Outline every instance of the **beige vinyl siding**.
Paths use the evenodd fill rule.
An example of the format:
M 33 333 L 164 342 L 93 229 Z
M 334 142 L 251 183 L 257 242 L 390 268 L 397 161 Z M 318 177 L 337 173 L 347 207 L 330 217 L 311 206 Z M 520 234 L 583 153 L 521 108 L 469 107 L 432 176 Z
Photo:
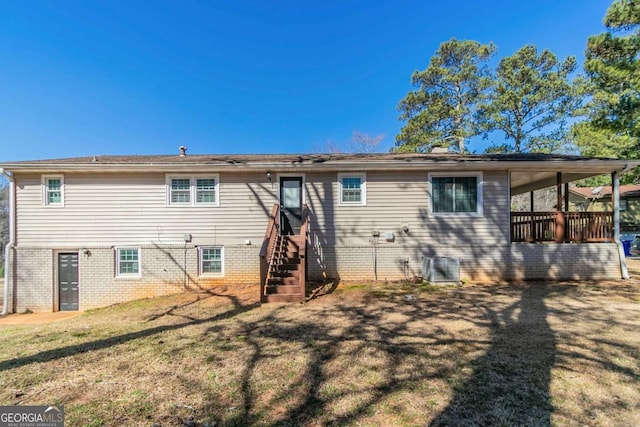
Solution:
M 65 174 L 64 208 L 50 209 L 42 206 L 41 179 L 39 175 L 17 175 L 17 203 L 18 209 L 17 232 L 18 244 L 23 246 L 70 247 L 161 244 L 182 244 L 184 234 L 192 234 L 194 245 L 214 245 L 241 244 L 250 239 L 253 245 L 260 245 L 267 225 L 269 214 L 278 197 L 278 184 L 275 178 L 273 184 L 267 183 L 264 173 L 219 173 L 220 206 L 169 206 L 166 201 L 166 174 Z M 483 173 L 483 216 L 429 215 L 428 171 L 366 172 L 366 206 L 339 206 L 338 172 L 305 172 L 305 201 L 311 209 L 311 242 L 316 245 L 370 245 L 371 231 L 381 232 L 380 244 L 385 244 L 384 233 L 391 230 L 397 237 L 393 244 L 407 246 L 432 245 L 508 244 L 509 211 L 507 172 Z M 402 233 L 402 224 L 408 224 L 409 233 Z
M 277 188 L 265 183 L 264 174 L 220 174 L 220 206 L 168 206 L 166 198 L 165 174 L 69 174 L 65 175 L 65 207 L 53 210 L 42 207 L 41 176 L 17 176 L 17 236 L 19 245 L 54 247 L 109 245 L 170 244 L 182 243 L 184 234 L 188 233 L 193 236 L 193 245 L 237 244 L 249 239 L 255 244 L 261 244 L 270 211 L 276 200 Z
M 407 172 L 367 172 L 367 206 L 339 206 L 338 196 L 337 173 L 306 173 L 307 191 L 306 200 L 313 214 L 311 224 L 312 243 L 322 245 L 370 245 L 372 231 L 378 231 L 382 234 L 379 240 L 383 245 L 385 232 L 394 232 L 396 237 L 395 244 L 410 246 L 430 244 L 458 246 L 471 244 L 490 245 L 508 243 L 509 213 L 507 172 L 484 172 L 483 177 L 483 216 L 435 214 L 429 214 L 428 171 L 411 171 Z M 402 224 L 407 224 L 409 228 L 408 234 L 402 231 Z

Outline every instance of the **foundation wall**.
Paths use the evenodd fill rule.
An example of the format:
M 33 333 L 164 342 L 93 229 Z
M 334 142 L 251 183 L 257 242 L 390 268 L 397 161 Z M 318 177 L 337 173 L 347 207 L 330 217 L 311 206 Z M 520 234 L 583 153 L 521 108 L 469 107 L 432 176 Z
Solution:
M 213 276 L 199 274 L 198 248 L 194 246 L 154 246 L 140 246 L 141 272 L 140 277 L 116 278 L 115 249 L 111 247 L 78 248 L 15 248 L 9 276 L 14 280 L 9 285 L 9 308 L 11 312 L 38 311 L 57 311 L 57 254 L 61 252 L 79 252 L 79 305 L 81 311 L 137 299 L 177 293 L 187 289 L 204 289 L 219 285 L 254 284 L 259 293 L 260 273 L 259 247 L 255 245 L 225 245 L 223 275 Z M 443 256 L 460 258 L 461 280 L 473 281 L 544 280 L 579 280 L 620 279 L 621 272 L 617 245 L 612 243 L 584 244 L 519 244 L 484 246 L 432 246 L 406 247 L 390 243 L 377 246 L 309 246 L 307 253 L 307 272 L 310 280 L 338 279 L 353 281 L 387 280 L 392 281 L 410 279 L 421 276 L 423 263 L 428 257 Z

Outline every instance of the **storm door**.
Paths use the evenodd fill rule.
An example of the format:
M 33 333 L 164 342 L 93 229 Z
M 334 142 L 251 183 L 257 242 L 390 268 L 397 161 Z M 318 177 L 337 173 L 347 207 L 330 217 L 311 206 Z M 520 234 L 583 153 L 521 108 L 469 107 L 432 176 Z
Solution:
M 280 222 L 282 235 L 299 235 L 302 219 L 302 185 L 303 181 L 302 177 L 280 177 Z

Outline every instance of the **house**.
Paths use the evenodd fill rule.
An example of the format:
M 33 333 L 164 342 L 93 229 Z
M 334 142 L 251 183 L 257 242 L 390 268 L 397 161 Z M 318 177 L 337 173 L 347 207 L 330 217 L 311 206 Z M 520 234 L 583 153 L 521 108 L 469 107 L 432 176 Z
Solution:
M 611 204 L 613 191 L 611 186 L 585 187 L 577 187 L 573 186 L 569 188 L 570 194 L 570 204 L 574 210 L 591 212 L 608 211 L 612 211 Z M 640 185 L 636 184 L 622 185 L 619 188 L 620 205 L 619 203 L 621 232 L 627 232 L 632 233 L 640 231 Z
M 554 185 L 560 189 L 576 180 L 602 174 L 611 175 L 615 201 L 620 172 L 640 165 L 640 161 L 553 155 L 365 154 L 287 155 L 186 155 L 184 148 L 179 155 L 139 156 L 99 156 L 3 163 L 1 172 L 11 181 L 10 241 L 7 247 L 5 312 L 83 310 L 140 298 L 174 293 L 187 288 L 206 288 L 220 284 L 252 283 L 259 287 L 263 301 L 303 301 L 306 280 L 402 280 L 422 275 L 427 260 L 458 258 L 461 279 L 476 281 L 535 279 L 577 279 L 620 278 L 626 274 L 618 234 L 617 208 L 610 212 L 564 212 L 569 203 L 558 194 L 558 213 L 510 212 L 510 196 Z

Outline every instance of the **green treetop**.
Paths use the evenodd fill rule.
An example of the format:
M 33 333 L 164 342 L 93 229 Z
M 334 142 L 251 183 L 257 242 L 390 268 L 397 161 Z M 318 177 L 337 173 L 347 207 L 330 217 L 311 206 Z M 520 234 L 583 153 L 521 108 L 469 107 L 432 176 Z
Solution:
M 575 142 L 585 155 L 627 158 L 640 158 L 640 0 L 617 0 L 609 7 L 604 20 L 607 32 L 590 37 L 587 42 L 585 69 L 588 79 L 587 91 L 590 99 L 584 110 L 587 120 L 574 125 L 572 132 Z
M 479 133 L 474 117 L 477 103 L 483 98 L 490 83 L 490 75 L 485 63 L 494 53 L 497 48 L 491 43 L 483 45 L 476 41 L 452 39 L 441 44 L 425 70 L 414 72 L 411 78 L 412 84 L 416 89 L 412 91 L 399 103 L 400 119 L 406 122 L 396 140 L 395 152 L 427 152 L 436 146 L 448 145 L 453 141 L 458 152 L 465 151 L 465 140 Z
M 535 45 L 526 45 L 509 57 L 503 58 L 498 65 L 489 97 L 479 108 L 479 114 L 487 132 L 502 131 L 508 143 L 500 146 L 500 151 L 529 152 L 550 152 L 558 150 L 564 141 L 566 119 L 578 106 L 580 98 L 568 76 L 576 69 L 576 61 L 573 56 L 561 61 L 551 51 L 543 50 L 539 55 Z

